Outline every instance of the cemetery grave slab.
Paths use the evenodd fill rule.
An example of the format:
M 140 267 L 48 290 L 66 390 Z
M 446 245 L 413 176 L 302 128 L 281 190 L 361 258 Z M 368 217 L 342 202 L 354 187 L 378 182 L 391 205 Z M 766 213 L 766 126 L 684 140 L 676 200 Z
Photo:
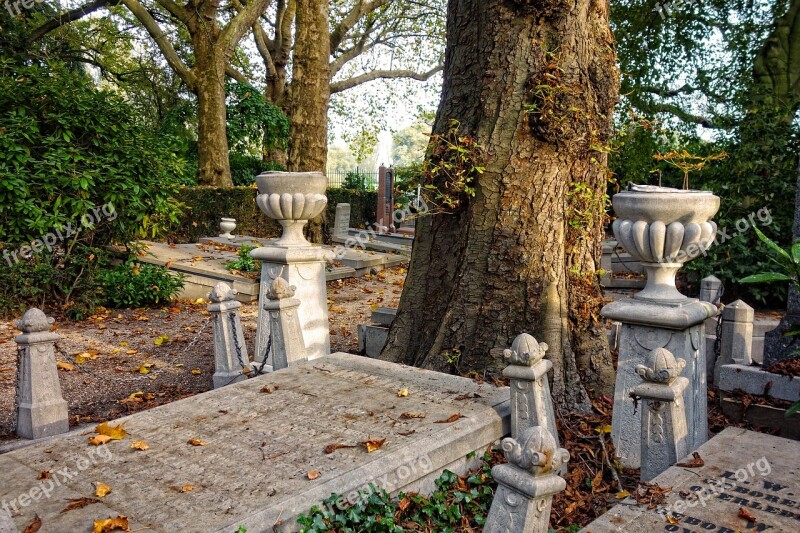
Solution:
M 726 429 L 701 446 L 697 451 L 704 462 L 701 468 L 671 467 L 653 480 L 662 488 L 670 488 L 663 503 L 651 509 L 628 498 L 582 530 L 585 533 L 624 532 L 661 532 L 697 533 L 704 532 L 730 533 L 749 531 L 768 531 L 774 533 L 794 533 L 800 530 L 800 443 L 782 438 L 732 427 Z
M 298 529 L 294 518 L 335 492 L 357 500 L 359 491 L 368 495 L 370 482 L 391 492 L 402 490 L 431 490 L 433 480 L 443 468 L 461 470 L 469 453 L 482 450 L 509 431 L 509 390 L 462 378 L 340 353 L 122 418 L 112 424 L 122 423 L 129 436 L 98 448 L 87 444 L 88 434 L 66 435 L 0 456 L 5 481 L 0 488 L 0 531 L 10 518 L 2 506 L 19 507 L 23 494 L 26 502 L 10 519 L 21 530 L 38 516 L 42 519 L 41 532 L 91 531 L 92 520 L 123 515 L 129 517 L 131 529 L 168 532 L 235 531 L 243 524 L 250 533 L 265 531 Z M 107 484 L 113 490 L 98 503 L 63 513 L 67 498 L 94 497 L 94 481 Z M 46 498 L 40 492 L 48 480 L 36 480 L 40 472 L 49 471 L 60 481 Z M 369 454 L 362 442 L 387 439 L 380 448 Z M 133 450 L 132 442 L 146 440 L 150 449 L 143 451 Z M 336 444 L 352 446 L 326 453 L 326 447 Z M 426 418 L 404 417 L 403 413 L 424 413 Z M 195 438 L 206 444 L 195 447 L 188 442 Z M 67 467 L 71 476 L 60 473 Z M 397 395 L 406 388 L 408 396 Z

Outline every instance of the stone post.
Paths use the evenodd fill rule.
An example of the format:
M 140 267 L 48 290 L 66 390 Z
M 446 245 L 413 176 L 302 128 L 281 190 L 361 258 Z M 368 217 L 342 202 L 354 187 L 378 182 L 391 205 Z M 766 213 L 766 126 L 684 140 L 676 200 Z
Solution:
M 212 302 L 207 308 L 211 315 L 213 331 L 215 362 L 215 372 L 213 376 L 213 387 L 217 388 L 247 379 L 247 375 L 251 372 L 246 344 L 240 319 L 239 310 L 242 304 L 235 299 L 237 292 L 225 283 L 219 282 L 209 294 L 208 298 Z
M 569 459 L 568 451 L 558 447 L 552 434 L 546 428 L 536 426 L 524 428 L 518 438 L 507 438 L 502 441 L 502 449 L 509 463 L 492 467 L 492 474 L 498 485 L 483 531 L 487 533 L 547 533 L 549 528 L 549 520 L 553 496 L 566 488 L 566 483 L 564 479 L 555 474 Z
M 16 405 L 16 434 L 24 439 L 37 439 L 63 433 L 69 431 L 67 402 L 63 399 L 56 364 L 54 344 L 61 337 L 49 331 L 54 319 L 48 317 L 39 309 L 33 308 L 28 310 L 16 324 L 23 333 L 14 339 L 18 345 Z
M 530 334 L 521 334 L 513 341 L 511 349 L 504 350 L 504 358 L 508 365 L 503 371 L 503 375 L 510 379 L 511 399 L 511 438 L 518 438 L 524 429 L 535 426 L 541 426 L 547 429 L 555 439 L 558 446 L 558 436 L 547 374 L 552 367 L 552 362 L 543 358 L 548 347 L 546 343 L 538 343 Z
M 633 389 L 635 404 L 640 398 L 643 402 L 641 424 L 641 463 L 640 480 L 649 481 L 673 465 L 690 451 L 687 432 L 687 422 L 683 394 L 689 383 L 688 378 L 678 376 L 687 363 L 682 359 L 676 360 L 672 353 L 662 348 L 657 348 L 650 352 L 644 365 L 637 365 L 636 371 L 645 381 Z
M 376 226 L 380 229 L 381 233 L 388 231 L 390 232 L 394 230 L 394 221 L 393 217 L 394 207 L 394 170 L 383 166 L 379 167 L 377 204 L 376 209 L 377 222 Z
M 714 374 L 714 367 L 716 360 L 715 346 L 717 337 L 717 327 L 718 317 L 714 317 L 707 319 L 704 323 L 704 332 L 707 375 L 713 378 Z M 723 282 L 715 276 L 710 275 L 701 280 L 699 300 L 707 302 L 718 307 L 721 307 L 720 299 L 724 291 Z
M 300 301 L 294 298 L 296 287 L 290 286 L 283 278 L 275 278 L 267 294 L 268 300 L 263 307 L 269 316 L 270 331 L 272 336 L 270 353 L 272 357 L 267 361 L 272 363 L 273 371 L 289 367 L 308 359 L 298 316 Z
M 332 240 L 335 242 L 343 243 L 350 237 L 348 232 L 350 223 L 351 211 L 351 206 L 347 203 L 338 203 L 336 207 Z
M 735 364 L 747 366 L 752 365 L 752 346 L 754 309 L 740 299 L 724 307 L 721 316 L 722 323 L 721 332 L 721 343 L 719 357 L 714 366 L 714 383 L 718 384 L 722 365 Z
M 716 307 L 709 303 L 691 299 L 682 304 L 670 305 L 640 301 L 632 298 L 613 302 L 605 306 L 602 311 L 603 316 L 622 323 L 619 339 L 619 354 L 612 420 L 612 439 L 617 453 L 623 465 L 630 468 L 640 468 L 641 434 L 641 415 L 630 400 L 630 395 L 634 388 L 642 383 L 642 377 L 635 371 L 638 365 L 643 364 L 648 353 L 657 348 L 664 348 L 686 361 L 682 374 L 690 381 L 684 392 L 689 448 L 695 449 L 705 442 L 708 436 L 707 401 L 707 367 L 705 358 L 704 321 L 718 313 Z

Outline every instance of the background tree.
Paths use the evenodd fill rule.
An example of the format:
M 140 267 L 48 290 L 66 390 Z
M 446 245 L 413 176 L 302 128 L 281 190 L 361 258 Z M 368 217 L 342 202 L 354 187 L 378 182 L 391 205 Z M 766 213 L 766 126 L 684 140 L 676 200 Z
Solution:
M 607 148 L 613 110 L 618 92 L 618 77 L 606 3 L 588 0 L 568 4 L 490 0 L 450 0 L 447 15 L 447 47 L 442 98 L 426 160 L 426 183 L 453 201 L 449 212 L 419 219 L 409 273 L 382 358 L 435 369 L 464 372 L 473 368 L 484 373 L 500 361 L 499 353 L 521 332 L 530 332 L 550 346 L 548 354 L 554 365 L 554 397 L 567 409 L 585 408 L 590 404 L 579 373 L 600 390 L 608 390 L 613 374 L 603 328 L 597 313 L 601 302 L 595 262 L 602 233 Z M 595 213 L 579 220 L 574 212 L 591 202 Z

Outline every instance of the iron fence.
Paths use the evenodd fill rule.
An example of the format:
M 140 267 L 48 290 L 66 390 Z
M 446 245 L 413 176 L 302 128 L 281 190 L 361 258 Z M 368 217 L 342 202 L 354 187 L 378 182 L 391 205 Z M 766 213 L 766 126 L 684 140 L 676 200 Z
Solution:
M 371 190 L 377 190 L 379 172 L 367 172 L 356 169 L 352 171 L 327 171 L 328 185 L 331 188 L 349 188 Z

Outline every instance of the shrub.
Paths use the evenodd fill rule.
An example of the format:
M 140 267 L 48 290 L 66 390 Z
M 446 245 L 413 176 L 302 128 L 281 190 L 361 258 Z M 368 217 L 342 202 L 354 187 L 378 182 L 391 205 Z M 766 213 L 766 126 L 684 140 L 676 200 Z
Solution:
M 284 166 L 270 162 L 264 163 L 260 157 L 249 156 L 231 152 L 229 157 L 232 179 L 235 186 L 248 186 L 255 183 L 255 177 L 262 172 L 270 170 L 285 170 Z
M 141 307 L 162 304 L 168 302 L 180 292 L 184 284 L 184 275 L 170 272 L 162 266 L 139 263 L 134 260 L 129 260 L 111 269 L 103 271 L 100 275 L 106 306 L 114 308 Z
M 260 270 L 260 262 L 254 260 L 250 253 L 255 247 L 247 245 L 242 245 L 238 252 L 238 259 L 229 262 L 225 264 L 226 268 L 233 271 L 248 272 L 256 272 Z

